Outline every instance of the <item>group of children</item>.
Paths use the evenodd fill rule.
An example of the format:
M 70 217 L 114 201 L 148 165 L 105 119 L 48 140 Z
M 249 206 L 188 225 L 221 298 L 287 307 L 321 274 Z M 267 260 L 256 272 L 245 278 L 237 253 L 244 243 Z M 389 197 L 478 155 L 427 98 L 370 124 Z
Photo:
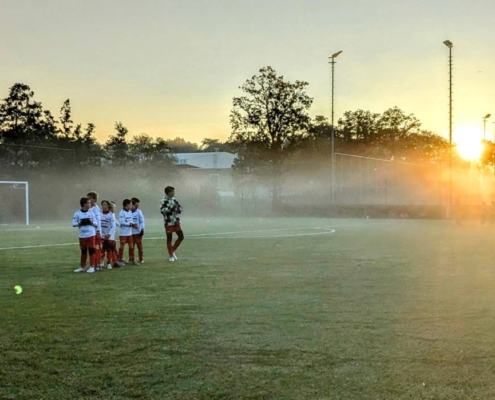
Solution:
M 106 263 L 108 270 L 125 266 L 124 257 L 125 244 L 128 244 L 129 258 L 129 263 L 133 265 L 144 264 L 144 256 L 142 240 L 144 234 L 145 220 L 142 212 L 139 208 L 140 200 L 135 197 L 123 200 L 123 207 L 117 220 L 115 213 L 115 202 L 105 200 L 101 202 L 101 211 L 97 204 L 98 196 L 97 192 L 89 192 L 87 196 L 80 199 L 81 209 L 75 212 L 72 223 L 72 227 L 79 227 L 79 241 L 81 252 L 81 265 L 73 272 L 82 272 L 93 273 L 97 271 L 102 271 Z M 116 238 L 117 227 L 120 227 L 119 236 L 120 247 L 117 253 Z M 135 258 L 135 246 L 138 251 L 138 262 Z M 85 267 L 89 254 L 89 268 Z
M 97 192 L 89 192 L 87 196 L 80 199 L 81 209 L 75 212 L 71 226 L 79 228 L 79 241 L 81 252 L 81 260 L 80 267 L 73 271 L 77 273 L 82 272 L 93 273 L 97 271 L 102 271 L 106 263 L 108 269 L 123 267 L 125 263 L 123 259 L 125 247 L 127 244 L 129 255 L 129 264 L 134 265 L 144 264 L 143 240 L 145 225 L 145 219 L 140 208 L 140 200 L 135 197 L 123 200 L 122 209 L 117 220 L 115 213 L 115 202 L 105 200 L 101 202 L 101 211 L 97 204 L 98 196 Z M 169 185 L 165 189 L 165 195 L 162 199 L 160 211 L 163 216 L 170 263 L 177 260 L 176 251 L 184 239 L 184 235 L 180 223 L 180 216 L 184 210 L 175 198 L 175 189 Z M 120 246 L 117 253 L 116 240 L 116 227 L 120 227 L 119 240 Z M 135 259 L 135 247 L 137 247 L 138 260 Z M 174 232 L 178 237 L 173 244 L 173 236 Z M 85 267 L 89 254 L 89 268 Z

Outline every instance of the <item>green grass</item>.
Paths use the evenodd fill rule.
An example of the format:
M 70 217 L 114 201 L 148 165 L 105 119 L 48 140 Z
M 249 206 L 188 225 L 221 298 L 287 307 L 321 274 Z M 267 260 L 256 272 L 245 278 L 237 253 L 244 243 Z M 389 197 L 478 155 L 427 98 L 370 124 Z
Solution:
M 495 347 L 495 282 L 493 228 L 471 225 L 457 226 L 446 222 L 301 219 L 185 219 L 186 240 L 174 265 L 167 262 L 163 240 L 145 240 L 145 265 L 93 274 L 75 274 L 71 271 L 78 266 L 78 246 L 46 247 L 0 251 L 0 398 L 5 399 L 436 399 L 489 399 L 494 397 Z M 40 229 L 12 230 L 0 226 L 0 248 L 77 242 L 77 231 L 54 225 L 41 225 Z M 146 238 L 163 236 L 160 221 L 151 221 L 146 232 Z M 309 227 L 335 227 L 336 233 L 304 236 L 324 232 Z M 186 237 L 195 234 L 250 231 L 238 234 Z M 13 285 L 22 285 L 24 293 L 14 295 Z

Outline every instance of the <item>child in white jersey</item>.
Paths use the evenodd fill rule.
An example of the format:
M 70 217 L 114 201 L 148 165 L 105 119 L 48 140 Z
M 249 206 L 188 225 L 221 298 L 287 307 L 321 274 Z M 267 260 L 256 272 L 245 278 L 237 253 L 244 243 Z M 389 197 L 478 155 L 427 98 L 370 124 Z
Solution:
M 93 212 L 89 210 L 90 206 L 90 201 L 86 196 L 80 199 L 81 210 L 75 211 L 72 222 L 72 226 L 79 228 L 79 241 L 81 253 L 80 267 L 73 271 L 76 272 L 85 272 L 92 273 L 94 272 L 95 258 L 95 240 L 98 224 L 97 220 Z M 90 266 L 88 270 L 86 270 L 86 264 L 88 252 L 90 259 Z
M 113 265 L 117 264 L 115 248 L 116 249 L 115 237 L 116 227 L 115 219 L 114 215 L 110 211 L 110 202 L 107 200 L 103 200 L 101 203 L 102 208 L 101 221 L 102 250 L 101 258 L 103 262 L 106 253 L 107 259 L 107 269 L 112 269 Z
M 132 260 L 134 259 L 134 253 L 132 237 L 132 229 L 137 227 L 133 222 L 133 217 L 131 209 L 131 200 L 125 199 L 123 202 L 123 209 L 120 211 L 119 216 L 120 229 L 119 236 L 120 241 L 119 256 L 119 263 L 122 267 L 124 264 L 123 258 L 125 245 L 127 244 L 129 249 L 129 259 Z
M 144 235 L 145 221 L 144 216 L 142 212 L 139 208 L 140 204 L 140 200 L 134 196 L 131 200 L 132 204 L 131 209 L 133 216 L 133 223 L 138 227 L 133 229 L 133 244 L 138 248 L 139 263 L 133 260 L 130 261 L 135 265 L 144 264 L 144 254 L 143 250 L 142 239 Z
M 95 259 L 96 265 L 93 266 L 96 271 L 102 271 L 101 262 L 101 246 L 102 242 L 101 237 L 101 213 L 100 209 L 97 204 L 98 194 L 93 191 L 86 194 L 90 202 L 90 210 L 94 213 L 97 220 L 98 225 L 95 240 L 95 246 L 96 250 Z
M 117 228 L 120 228 L 120 224 L 116 215 L 116 204 L 114 201 L 110 201 L 110 211 L 112 214 L 114 218 L 116 226 L 116 231 L 115 235 L 116 239 L 118 237 L 117 232 Z M 118 258 L 118 253 L 117 246 L 115 246 L 114 251 L 114 257 L 116 261 L 117 259 L 117 263 L 113 265 L 114 269 L 116 267 L 120 267 L 120 266 Z

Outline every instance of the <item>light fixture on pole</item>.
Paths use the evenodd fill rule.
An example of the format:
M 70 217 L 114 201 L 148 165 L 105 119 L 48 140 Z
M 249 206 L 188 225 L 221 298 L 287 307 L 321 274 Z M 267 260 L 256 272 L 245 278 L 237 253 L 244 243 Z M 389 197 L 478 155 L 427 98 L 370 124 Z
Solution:
M 491 114 L 490 113 L 486 115 L 483 119 L 484 126 L 483 129 L 483 134 L 484 134 L 483 138 L 486 142 L 486 124 L 487 120 L 491 117 Z
M 335 147 L 334 142 L 335 142 L 334 119 L 334 109 L 335 75 L 335 66 L 336 62 L 335 59 L 344 51 L 338 51 L 328 58 L 332 61 L 328 62 L 332 65 L 332 75 L 331 108 L 331 200 L 332 204 L 335 204 Z
M 452 90 L 453 82 L 453 77 L 452 73 L 453 69 L 453 63 L 452 52 L 453 44 L 450 40 L 446 40 L 443 42 L 449 49 L 449 208 L 449 216 L 451 215 L 452 209 L 452 147 L 453 113 L 453 94 Z

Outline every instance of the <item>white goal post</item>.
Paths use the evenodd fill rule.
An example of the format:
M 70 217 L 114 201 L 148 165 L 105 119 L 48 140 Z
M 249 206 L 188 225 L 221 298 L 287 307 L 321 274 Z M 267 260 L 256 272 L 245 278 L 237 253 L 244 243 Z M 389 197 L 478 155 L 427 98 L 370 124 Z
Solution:
M 19 186 L 24 186 L 25 190 L 25 210 L 26 224 L 28 227 L 30 223 L 29 206 L 29 183 L 26 181 L 0 181 L 0 184 L 4 184 L 11 185 L 15 188 L 13 189 L 19 189 Z

